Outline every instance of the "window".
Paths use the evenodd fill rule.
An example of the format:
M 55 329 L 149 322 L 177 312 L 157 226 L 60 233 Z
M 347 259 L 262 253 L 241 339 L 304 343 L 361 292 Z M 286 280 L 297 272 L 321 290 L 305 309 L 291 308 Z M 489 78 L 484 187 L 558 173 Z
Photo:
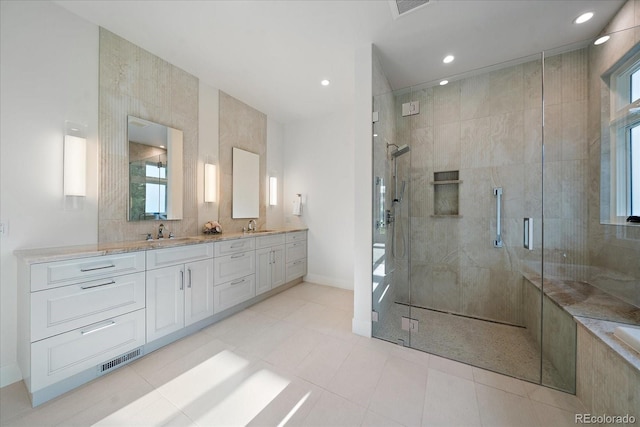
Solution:
M 630 132 L 630 174 L 631 178 L 630 189 L 631 196 L 630 207 L 630 215 L 640 216 L 640 125 L 635 125 Z
M 611 146 L 611 216 L 618 222 L 624 222 L 629 215 L 640 215 L 640 53 L 617 68 L 610 77 L 611 101 L 610 116 Z
M 157 163 L 146 163 L 145 168 L 146 177 L 145 194 L 145 214 L 166 214 L 166 189 L 167 185 L 166 168 L 166 163 L 159 162 Z

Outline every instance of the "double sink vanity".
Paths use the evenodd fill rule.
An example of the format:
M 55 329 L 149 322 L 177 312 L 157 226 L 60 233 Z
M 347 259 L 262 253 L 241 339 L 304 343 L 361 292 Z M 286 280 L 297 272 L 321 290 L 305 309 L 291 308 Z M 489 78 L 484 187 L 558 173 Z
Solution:
M 262 232 L 213 235 L 145 242 L 133 242 L 18 251 L 18 361 L 34 407 L 44 402 L 180 338 L 184 337 L 302 281 L 307 269 L 307 229 L 294 229 Z

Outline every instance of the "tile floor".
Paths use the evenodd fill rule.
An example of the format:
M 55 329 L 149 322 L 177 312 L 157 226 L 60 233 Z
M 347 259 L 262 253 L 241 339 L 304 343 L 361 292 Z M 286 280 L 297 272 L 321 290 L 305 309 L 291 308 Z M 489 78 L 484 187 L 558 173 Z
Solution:
M 111 373 L 34 409 L 30 405 L 24 385 L 20 382 L 0 389 L 0 426 L 153 426 L 157 425 L 212 426 L 252 425 L 257 426 L 543 426 L 574 426 L 574 414 L 586 412 L 581 402 L 574 396 L 435 356 L 351 333 L 353 292 L 309 283 L 303 283 L 186 338 L 165 347 Z

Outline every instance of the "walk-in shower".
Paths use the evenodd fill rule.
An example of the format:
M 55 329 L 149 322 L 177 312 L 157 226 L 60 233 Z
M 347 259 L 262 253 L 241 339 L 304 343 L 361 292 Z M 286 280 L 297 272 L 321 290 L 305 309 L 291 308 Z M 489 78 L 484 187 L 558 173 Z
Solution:
M 596 317 L 623 323 L 640 325 L 640 262 L 618 262 L 601 249 L 599 239 L 607 238 L 607 249 L 630 261 L 623 249 L 640 254 L 640 232 L 627 224 L 610 229 L 598 214 L 610 208 L 602 202 L 601 191 L 610 191 L 610 178 L 599 175 L 610 170 L 609 136 L 600 144 L 601 105 L 611 105 L 608 99 L 600 99 L 617 63 L 602 65 L 616 56 L 626 61 L 640 50 L 638 46 L 617 55 L 606 48 L 586 42 L 447 78 L 445 87 L 435 82 L 393 91 L 376 60 L 373 107 L 379 119 L 374 123 L 373 158 L 373 335 L 378 338 L 562 390 L 575 393 L 576 331 L 574 316 Z M 420 102 L 419 114 L 402 116 L 402 104 Z M 633 38 L 631 29 L 611 38 Z M 636 116 L 624 120 L 628 127 L 640 122 Z M 640 65 L 640 52 L 631 67 Z M 589 118 L 599 121 L 597 126 L 590 125 Z

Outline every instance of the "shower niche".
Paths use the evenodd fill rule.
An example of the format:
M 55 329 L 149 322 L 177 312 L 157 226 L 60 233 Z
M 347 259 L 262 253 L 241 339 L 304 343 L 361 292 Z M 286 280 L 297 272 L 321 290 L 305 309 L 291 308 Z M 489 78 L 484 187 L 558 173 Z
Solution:
M 434 179 L 431 183 L 433 186 L 434 201 L 433 206 L 434 211 L 431 217 L 461 217 L 459 207 L 459 186 L 462 182 L 459 178 L 459 171 L 445 171 L 443 172 L 434 172 Z

